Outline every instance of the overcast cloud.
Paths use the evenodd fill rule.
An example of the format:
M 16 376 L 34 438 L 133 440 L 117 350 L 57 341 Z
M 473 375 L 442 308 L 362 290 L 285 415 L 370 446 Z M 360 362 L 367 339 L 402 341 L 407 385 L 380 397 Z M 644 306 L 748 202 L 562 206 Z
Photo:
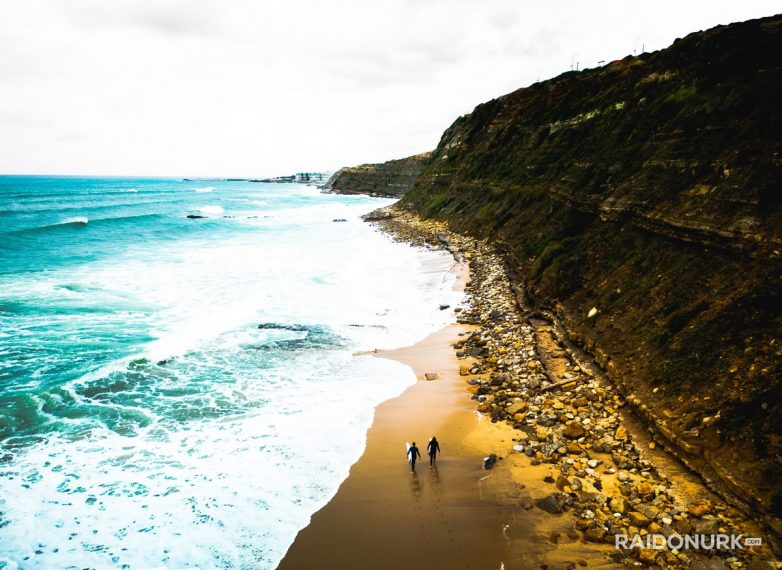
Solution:
M 442 131 L 458 116 L 469 112 L 480 102 L 569 70 L 573 61 L 586 68 L 633 53 L 661 49 L 687 33 L 727 23 L 771 15 L 780 10 L 778 1 L 652 2 L 619 2 L 475 0 L 312 1 L 294 0 L 3 0 L 0 4 L 0 173 L 210 176 L 263 176 L 388 160 L 435 148 Z

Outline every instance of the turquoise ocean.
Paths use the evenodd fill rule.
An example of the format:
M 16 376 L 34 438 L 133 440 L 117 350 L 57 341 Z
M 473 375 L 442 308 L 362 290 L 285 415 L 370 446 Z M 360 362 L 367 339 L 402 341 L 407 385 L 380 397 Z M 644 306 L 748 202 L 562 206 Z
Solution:
M 416 382 L 412 370 L 396 362 L 356 352 L 410 345 L 453 320 L 453 312 L 438 306 L 459 304 L 449 255 L 397 243 L 359 219 L 363 214 L 393 201 L 360 196 L 336 196 L 306 185 L 162 179 L 0 176 L 0 568 L 274 568 L 310 516 L 330 499 L 362 451 L 375 406 Z

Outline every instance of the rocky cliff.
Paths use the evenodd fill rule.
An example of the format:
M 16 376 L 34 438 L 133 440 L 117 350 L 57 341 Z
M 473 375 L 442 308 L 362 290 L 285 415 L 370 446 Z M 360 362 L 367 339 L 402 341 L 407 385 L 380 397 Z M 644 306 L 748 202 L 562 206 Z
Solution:
M 453 122 L 401 205 L 427 217 L 447 220 L 452 229 L 493 240 L 506 253 L 510 269 L 523 289 L 527 308 L 557 315 L 577 343 L 593 354 L 665 444 L 720 489 L 763 513 L 779 533 L 782 513 L 782 247 L 782 17 L 778 16 L 693 33 L 662 51 L 624 59 L 597 69 L 567 73 L 479 105 L 473 112 Z
M 431 155 L 431 153 L 423 153 L 402 159 L 393 160 L 380 164 L 365 164 L 354 167 L 345 167 L 336 172 L 326 184 L 326 190 L 341 194 L 368 194 L 383 197 L 400 197 L 411 189 Z

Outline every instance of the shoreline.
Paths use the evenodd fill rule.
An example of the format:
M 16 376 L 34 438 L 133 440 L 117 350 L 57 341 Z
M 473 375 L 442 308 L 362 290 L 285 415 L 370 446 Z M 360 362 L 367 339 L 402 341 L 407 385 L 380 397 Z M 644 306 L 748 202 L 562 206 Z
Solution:
M 444 226 L 392 209 L 383 209 L 366 217 L 398 240 L 445 249 L 469 262 L 470 278 L 460 275 L 472 304 L 457 315 L 460 324 L 449 326 L 411 347 L 376 353 L 379 357 L 392 358 L 412 367 L 419 381 L 400 396 L 378 405 L 363 454 L 330 502 L 299 533 L 278 568 L 497 568 L 654 567 L 775 568 L 767 543 L 741 551 L 680 551 L 637 548 L 621 551 L 614 547 L 615 535 L 736 534 L 764 537 L 762 529 L 708 490 L 704 482 L 655 444 L 640 421 L 627 411 L 622 394 L 563 345 L 551 324 L 523 315 L 500 256 L 486 244 L 447 231 Z M 436 434 L 444 452 L 433 481 L 427 464 L 418 464 L 419 479 L 410 478 L 404 458 L 404 442 L 415 438 L 423 451 L 430 436 Z M 493 452 L 501 459 L 491 471 L 483 470 L 483 458 Z M 424 381 L 426 372 L 438 372 L 438 380 Z
M 377 405 L 363 453 L 330 501 L 312 516 L 309 524 L 301 529 L 280 563 L 277 570 L 372 568 L 394 570 L 399 568 L 498 569 L 552 564 L 562 568 L 576 560 L 583 567 L 619 568 L 605 561 L 603 553 L 578 543 L 571 516 L 560 515 L 552 519 L 541 510 L 532 510 L 533 499 L 545 496 L 543 480 L 551 471 L 544 468 L 528 472 L 520 462 L 521 454 L 508 454 L 517 435 L 511 426 L 477 412 L 475 402 L 465 382 L 464 368 L 475 360 L 456 356 L 453 346 L 471 333 L 475 326 L 452 323 L 411 346 L 363 353 L 358 356 L 391 359 L 411 367 L 417 381 L 400 395 Z M 414 477 L 404 455 L 405 442 L 415 439 L 422 452 Z M 462 290 L 470 278 L 468 264 L 454 250 L 456 286 Z M 435 469 L 429 467 L 425 444 L 433 434 L 437 437 L 442 449 Z M 499 458 L 491 469 L 484 469 L 484 460 L 492 453 Z M 426 374 L 438 374 L 435 380 L 427 380 Z
M 312 568 L 500 568 L 502 531 L 506 515 L 500 503 L 480 498 L 481 479 L 494 473 L 482 470 L 485 451 L 500 452 L 510 440 L 508 430 L 476 415 L 472 403 L 458 378 L 458 363 L 449 345 L 465 327 L 450 325 L 412 346 L 378 353 L 375 357 L 397 360 L 413 368 L 418 381 L 399 396 L 377 406 L 364 452 L 330 502 L 313 516 L 309 525 L 300 531 L 278 568 L 282 570 Z M 423 455 L 412 474 L 404 454 L 407 441 L 416 441 Z M 425 450 L 426 443 L 433 434 L 437 436 L 442 448 L 435 467 L 430 468 Z M 438 379 L 429 381 L 424 378 L 426 373 L 437 373 Z
M 411 346 L 359 354 L 363 357 L 391 359 L 406 365 L 414 372 L 417 381 L 400 395 L 377 405 L 362 455 L 329 503 L 313 515 L 308 526 L 301 530 L 278 566 L 278 570 L 312 568 L 436 568 L 500 568 L 504 543 L 503 532 L 509 506 L 497 502 L 498 497 L 482 498 L 481 488 L 493 473 L 483 469 L 483 459 L 489 453 L 501 453 L 510 442 L 510 430 L 478 415 L 459 374 L 459 363 L 450 345 L 469 332 L 468 326 L 452 323 Z M 406 460 L 405 444 L 415 440 L 423 455 L 412 473 Z M 430 467 L 425 445 L 432 435 L 437 436 L 442 448 L 434 467 Z M 456 275 L 455 288 L 462 291 L 468 276 L 466 264 L 458 263 L 451 269 Z M 437 374 L 436 380 L 428 380 L 427 375 Z

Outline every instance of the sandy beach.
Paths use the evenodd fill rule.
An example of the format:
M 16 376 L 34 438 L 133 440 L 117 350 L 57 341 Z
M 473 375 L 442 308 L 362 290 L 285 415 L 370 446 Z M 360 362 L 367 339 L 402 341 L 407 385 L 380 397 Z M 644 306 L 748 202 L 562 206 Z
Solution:
M 419 381 L 400 396 L 377 407 L 374 423 L 368 432 L 366 450 L 331 502 L 313 516 L 311 524 L 300 532 L 279 568 L 284 569 L 322 568 L 499 568 L 502 555 L 502 534 L 506 513 L 490 498 L 481 498 L 481 488 L 494 473 L 483 469 L 483 457 L 488 452 L 500 452 L 505 446 L 501 427 L 477 416 L 458 375 L 458 364 L 449 345 L 463 328 L 452 325 L 412 347 L 383 353 L 383 357 L 396 359 L 413 366 Z M 415 440 L 425 455 L 412 474 L 405 458 L 405 442 Z M 435 467 L 430 468 L 425 449 L 426 443 L 433 434 L 437 436 L 443 450 Z M 425 381 L 424 373 L 438 373 L 438 380 Z
M 455 357 L 451 344 L 467 333 L 469 327 L 453 324 L 412 346 L 361 357 L 393 359 L 410 366 L 418 381 L 398 397 L 384 402 L 376 408 L 374 422 L 368 431 L 365 451 L 331 501 L 312 517 L 310 525 L 301 531 L 280 565 L 280 569 L 327 568 L 500 568 L 505 540 L 502 533 L 510 512 L 499 498 L 493 479 L 498 470 L 484 470 L 484 457 L 490 453 L 501 454 L 508 447 L 512 430 L 477 414 L 459 372 L 460 361 Z M 406 443 L 413 440 L 421 450 L 422 456 L 413 473 L 406 459 Z M 427 442 L 434 434 L 442 448 L 435 465 L 430 466 L 426 451 Z M 465 264 L 456 267 L 458 289 L 462 290 L 468 274 Z
M 532 500 L 547 495 L 543 479 L 554 472 L 549 466 L 530 466 L 527 457 L 517 453 L 507 456 L 517 434 L 512 427 L 479 414 L 458 368 L 473 361 L 456 358 L 452 344 L 465 336 L 473 327 L 454 324 L 437 332 L 413 346 L 367 356 L 393 359 L 412 367 L 418 381 L 399 396 L 377 406 L 374 422 L 368 431 L 366 449 L 334 497 L 299 534 L 278 568 L 284 570 L 319 568 L 363 568 L 394 569 L 405 568 L 490 569 L 539 567 L 547 562 L 563 568 L 577 561 L 583 566 L 606 566 L 605 549 L 579 543 L 571 515 L 563 514 L 552 516 L 532 507 Z M 415 440 L 423 455 L 412 473 L 405 457 L 405 443 Z M 426 451 L 427 441 L 436 435 L 442 449 L 435 466 L 430 467 Z M 484 469 L 484 458 L 493 453 L 500 457 L 492 469 Z M 468 277 L 465 264 L 458 271 L 460 288 Z M 437 374 L 436 380 L 426 380 L 426 375 Z
M 750 561 L 759 568 L 774 558 L 767 546 L 741 551 L 692 551 L 615 548 L 615 536 L 676 535 L 691 533 L 741 532 L 746 536 L 763 536 L 761 527 L 708 489 L 703 481 L 662 449 L 639 420 L 626 410 L 624 399 L 585 355 L 573 352 L 549 320 L 523 317 L 500 257 L 485 245 L 397 211 L 374 216 L 388 232 L 414 244 L 447 248 L 458 260 L 458 284 L 468 295 L 468 305 L 454 323 L 413 346 L 361 357 L 392 358 L 411 367 L 418 381 L 398 397 L 378 405 L 363 454 L 333 498 L 298 535 L 279 567 L 283 569 L 340 568 L 552 569 L 644 567 L 688 568 L 707 563 L 723 569 L 726 557 L 739 569 Z M 425 457 L 426 443 L 435 434 L 443 450 L 434 469 L 425 458 L 412 474 L 405 459 L 405 442 L 416 441 Z M 499 459 L 491 470 L 484 469 L 484 458 L 493 452 Z

